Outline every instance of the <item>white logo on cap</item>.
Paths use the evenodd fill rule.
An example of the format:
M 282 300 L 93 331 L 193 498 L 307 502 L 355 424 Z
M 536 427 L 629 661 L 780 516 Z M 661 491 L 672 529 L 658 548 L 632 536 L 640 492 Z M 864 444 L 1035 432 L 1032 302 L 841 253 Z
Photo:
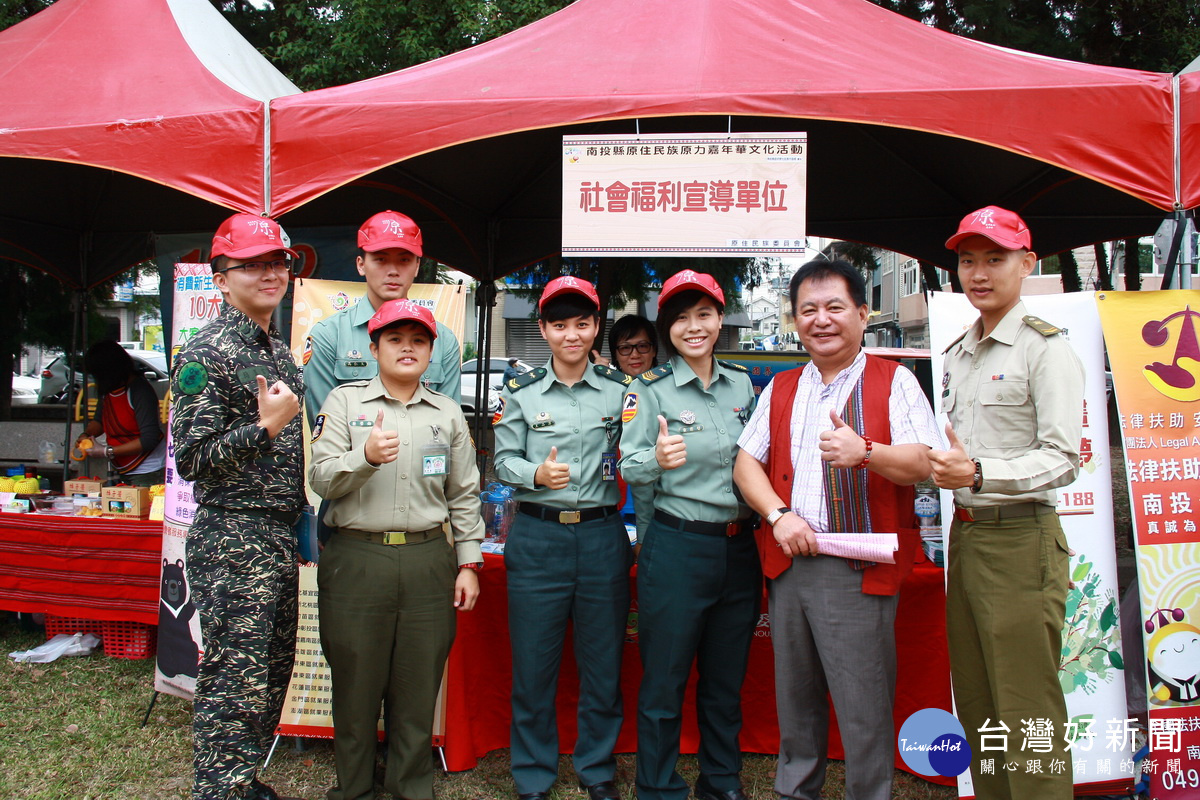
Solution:
M 681 281 L 697 281 L 698 279 L 697 273 L 689 269 L 685 269 L 679 273 Z
M 578 284 L 575 278 L 570 276 L 566 276 L 561 279 L 561 285 L 568 287 L 578 288 Z
M 389 219 L 384 221 L 384 228 L 386 233 L 400 238 L 404 238 L 404 232 L 400 222 L 396 220 Z
M 990 229 L 996 227 L 997 224 L 994 218 L 994 209 L 986 208 L 975 213 L 975 221 L 983 227 Z
M 269 220 L 247 220 L 246 223 L 251 230 L 270 239 L 274 239 L 275 235 Z

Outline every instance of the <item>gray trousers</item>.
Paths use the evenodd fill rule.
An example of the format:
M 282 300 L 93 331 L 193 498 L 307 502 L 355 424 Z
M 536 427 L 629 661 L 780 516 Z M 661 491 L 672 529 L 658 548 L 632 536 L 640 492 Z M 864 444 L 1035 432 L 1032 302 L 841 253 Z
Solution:
M 898 596 L 864 595 L 861 590 L 862 573 L 851 568 L 846 560 L 834 556 L 797 557 L 787 571 L 769 583 L 769 608 L 776 669 L 776 694 L 780 733 L 780 752 L 774 789 L 784 798 L 819 800 L 825 777 L 828 743 L 829 709 L 827 694 L 831 694 L 845 750 L 846 800 L 890 800 L 896 735 L 893 717 L 896 659 L 894 625 Z

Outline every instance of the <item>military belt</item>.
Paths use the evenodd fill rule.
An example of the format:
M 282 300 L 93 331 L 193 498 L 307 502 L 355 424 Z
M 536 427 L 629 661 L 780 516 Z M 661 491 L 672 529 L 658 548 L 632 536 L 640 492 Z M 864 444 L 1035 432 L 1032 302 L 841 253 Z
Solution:
M 605 518 L 618 512 L 614 507 L 597 507 L 577 509 L 561 509 L 528 502 L 521 502 L 518 507 L 520 512 L 547 521 L 554 521 L 564 524 L 575 524 Z
M 1054 508 L 1044 503 L 1030 501 L 1022 503 L 1004 505 L 980 507 L 967 507 L 955 504 L 955 519 L 964 522 L 993 522 L 1006 519 L 1035 516 L 1045 513 L 1054 513 Z
M 300 512 L 253 508 L 230 508 L 205 504 L 199 506 L 215 512 L 240 514 L 263 519 L 268 519 L 289 526 L 295 526 L 301 517 Z
M 674 516 L 657 509 L 654 514 L 654 520 L 674 529 L 688 532 L 714 536 L 731 537 L 750 530 L 753 526 L 753 518 L 732 521 L 727 523 L 686 520 Z
M 367 531 L 340 527 L 336 529 L 339 535 L 379 544 L 399 546 L 420 543 L 436 537 L 445 537 L 443 530 L 440 526 L 428 530 L 415 532 L 397 531 Z

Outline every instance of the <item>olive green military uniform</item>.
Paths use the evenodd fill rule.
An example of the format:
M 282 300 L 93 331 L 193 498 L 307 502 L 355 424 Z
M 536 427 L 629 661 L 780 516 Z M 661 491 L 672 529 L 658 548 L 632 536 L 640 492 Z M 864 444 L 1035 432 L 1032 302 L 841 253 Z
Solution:
M 515 488 L 520 509 L 505 546 L 513 666 L 511 768 L 518 793 L 548 791 L 556 779 L 559 752 L 555 708 L 559 666 L 568 620 L 573 623 L 574 646 L 580 677 L 577 742 L 573 762 L 579 780 L 587 786 L 614 779 L 615 763 L 613 752 L 622 722 L 620 671 L 629 600 L 631 549 L 618 509 L 616 474 L 622 400 L 629 377 L 610 367 L 589 366 L 582 379 L 570 387 L 556 378 L 551 363 L 506 382 L 499 419 L 495 424 L 496 475 Z M 554 446 L 558 462 L 570 465 L 570 483 L 566 489 L 553 490 L 533 484 L 535 472 Z
M 378 375 L 378 364 L 371 354 L 367 325 L 375 310 L 366 296 L 354 305 L 317 323 L 310 332 L 304 355 L 304 378 L 309 402 L 308 413 L 311 422 L 335 386 L 352 381 L 368 380 Z M 461 378 L 459 341 L 447 326 L 437 322 L 437 332 L 430 364 L 422 377 L 423 386 L 460 401 Z
M 195 800 L 221 800 L 258 797 L 257 769 L 272 742 L 292 669 L 297 615 L 297 563 L 294 527 L 303 503 L 301 417 L 294 417 L 273 440 L 259 424 L 257 375 L 284 382 L 299 397 L 304 396 L 299 371 L 274 324 L 267 332 L 235 307 L 225 304 L 219 316 L 194 335 L 175 358 L 172 381 L 174 404 L 171 426 L 176 467 L 183 478 L 191 481 L 199 507 L 186 541 L 187 576 L 199 614 L 204 649 L 199 666 L 194 705 Z
M 1071 483 L 1077 475 L 1082 427 L 1084 371 L 1060 329 L 1031 316 L 1019 302 L 983 340 L 980 320 L 946 350 L 943 407 L 970 457 L 981 462 L 983 481 L 978 494 L 967 488 L 955 490 L 956 518 L 951 528 L 947 598 L 947 631 L 956 708 L 973 749 L 973 779 L 976 797 L 1014 800 L 1068 798 L 1072 795 L 1071 769 L 1055 772 L 1048 767 L 1053 758 L 1072 764 L 1060 734 L 1068 718 L 1058 676 L 1069 567 L 1068 546 L 1057 517 L 1055 488 Z M 996 767 L 991 774 L 980 774 L 980 727 L 1003 724 L 1011 729 L 1008 754 L 995 753 Z M 1022 719 L 1048 719 L 1055 727 L 1054 752 L 1031 755 L 1020 750 Z M 1041 756 L 1042 772 L 1026 772 L 1024 763 Z M 1023 766 L 1014 770 L 1001 769 L 1001 763 L 1015 761 Z
M 314 424 L 309 479 L 314 490 L 329 501 L 328 521 L 336 532 L 325 547 L 318 568 L 320 630 L 323 650 L 331 669 L 337 786 L 328 793 L 330 800 L 374 798 L 374 768 L 380 704 L 386 697 L 389 733 L 385 788 L 396 797 L 423 800 L 433 797 L 432 728 L 436 698 L 456 627 L 453 593 L 459 564 L 482 562 L 479 544 L 484 534 L 478 491 L 479 475 L 465 417 L 456 401 L 420 386 L 407 403 L 389 396 L 379 377 L 338 386 L 330 394 Z M 398 431 L 400 448 L 397 460 L 376 467 L 366 460 L 365 445 L 380 410 L 384 411 L 383 429 Z M 449 521 L 454 542 L 452 547 L 441 526 Z
M 640 648 L 643 670 L 638 705 L 637 796 L 642 800 L 685 800 L 690 790 L 677 771 L 684 689 L 694 661 L 698 670 L 697 701 L 701 741 L 698 755 L 701 774 L 711 788 L 721 792 L 740 788 L 741 754 L 738 737 L 742 723 L 740 693 L 762 597 L 761 569 L 749 521 L 751 514 L 736 492 L 732 476 L 737 442 L 754 409 L 754 391 L 743 367 L 725 362 L 715 361 L 712 380 L 707 388 L 681 357 L 643 374 L 627 391 L 624 408 L 625 429 L 621 471 L 627 483 L 655 486 L 655 511 L 640 552 L 637 580 Z M 658 414 L 666 418 L 670 435 L 683 434 L 687 462 L 673 470 L 663 470 L 656 460 L 655 447 L 659 431 Z

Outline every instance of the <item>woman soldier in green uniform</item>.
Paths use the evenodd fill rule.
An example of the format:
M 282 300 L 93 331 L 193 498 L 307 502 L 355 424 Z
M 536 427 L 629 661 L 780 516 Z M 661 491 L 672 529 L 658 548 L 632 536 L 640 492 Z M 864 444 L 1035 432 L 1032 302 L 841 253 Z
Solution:
M 646 372 L 628 390 L 623 408 L 622 474 L 630 485 L 655 485 L 655 510 L 640 553 L 637 579 L 640 651 L 644 670 L 638 701 L 637 793 L 640 800 L 686 800 L 689 788 L 676 771 L 684 691 L 693 661 L 698 670 L 697 709 L 701 737 L 696 797 L 700 800 L 741 800 L 739 732 L 742 724 L 740 693 L 761 601 L 761 573 L 752 531 L 752 514 L 735 491 L 732 474 L 737 440 L 754 407 L 754 391 L 743 367 L 716 360 L 713 354 L 723 320 L 724 294 L 711 275 L 684 270 L 665 282 L 659 300 L 658 332 L 669 362 Z

